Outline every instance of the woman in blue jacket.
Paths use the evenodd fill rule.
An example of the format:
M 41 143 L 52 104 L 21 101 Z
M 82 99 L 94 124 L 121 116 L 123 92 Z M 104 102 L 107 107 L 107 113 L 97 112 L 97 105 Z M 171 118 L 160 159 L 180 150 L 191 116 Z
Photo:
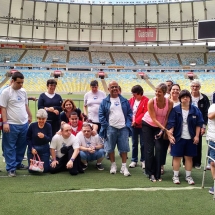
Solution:
M 173 170 L 174 174 L 173 179 L 173 183 L 180 184 L 179 177 L 179 170 L 181 162 L 182 157 L 185 156 L 185 164 L 186 176 L 185 180 L 191 185 L 195 183 L 191 176 L 192 164 L 192 159 L 197 153 L 197 145 L 199 141 L 200 128 L 201 128 L 204 122 L 202 115 L 198 108 L 192 105 L 192 98 L 190 92 L 187 90 L 182 90 L 179 95 L 179 100 L 181 104 L 173 108 L 169 116 L 168 120 L 167 129 L 170 129 L 173 133 L 173 138 L 170 139 L 171 147 L 171 154 L 173 157 Z

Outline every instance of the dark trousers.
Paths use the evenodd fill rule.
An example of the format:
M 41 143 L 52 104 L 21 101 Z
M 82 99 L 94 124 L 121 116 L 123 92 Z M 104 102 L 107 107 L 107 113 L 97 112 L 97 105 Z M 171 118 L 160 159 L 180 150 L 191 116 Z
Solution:
M 199 138 L 199 143 L 197 145 L 197 156 L 193 157 L 193 164 L 194 168 L 196 166 L 201 166 L 202 152 L 202 135 L 200 135 Z
M 150 175 L 148 176 L 154 175 L 156 179 L 160 179 L 161 177 L 161 169 L 162 161 L 163 145 L 163 141 L 162 137 L 159 139 L 155 139 L 155 135 L 156 135 L 160 132 L 160 128 L 152 126 L 143 121 L 142 125 L 143 137 L 144 144 L 145 164 L 145 168 L 146 174 Z
M 58 163 L 55 168 L 51 167 L 50 168 L 50 173 L 54 174 L 57 173 L 62 172 L 60 171 L 65 171 L 67 170 L 66 165 L 71 158 L 72 155 L 74 151 L 72 147 L 63 157 L 59 158 L 57 158 Z M 84 173 L 84 172 L 81 166 L 81 159 L 79 153 L 78 155 L 74 161 L 73 164 L 73 168 L 69 169 L 68 169 L 70 174 L 73 175 L 77 175 L 79 173 Z
M 170 140 L 163 140 L 163 144 L 162 157 L 161 165 L 165 165 L 166 163 L 166 159 L 168 147 L 170 142 L 168 141 Z
M 49 172 L 50 166 L 50 153 L 49 144 L 44 144 L 46 145 L 34 145 L 34 147 L 36 150 L 42 162 L 43 161 L 44 163 L 44 171 L 42 172 L 46 173 Z M 28 164 L 30 167 L 30 159 L 33 159 L 33 154 L 32 154 L 30 149 L 28 148 L 27 154 L 28 160 Z M 29 170 L 30 173 L 35 173 L 35 171 Z
M 99 123 L 93 122 L 94 125 L 95 123 L 98 127 L 97 133 L 99 134 L 101 128 L 101 124 Z
M 136 162 L 138 162 L 138 139 L 140 139 L 140 153 L 141 151 L 140 156 L 141 156 L 140 159 L 141 162 L 145 161 L 144 152 L 144 148 L 143 135 L 142 128 L 140 128 L 132 127 L 132 157 L 131 161 Z
M 57 132 L 58 132 L 60 128 L 61 124 L 60 119 L 58 120 L 47 120 L 48 123 L 51 124 L 52 130 L 52 138 L 56 133 Z

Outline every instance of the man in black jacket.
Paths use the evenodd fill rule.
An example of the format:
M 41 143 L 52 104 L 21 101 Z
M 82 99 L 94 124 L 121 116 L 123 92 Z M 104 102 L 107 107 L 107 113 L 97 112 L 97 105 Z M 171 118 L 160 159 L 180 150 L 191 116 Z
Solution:
M 193 167 L 195 167 L 197 169 L 201 169 L 202 148 L 202 136 L 205 132 L 206 127 L 208 122 L 208 111 L 210 104 L 208 97 L 204 94 L 200 92 L 201 84 L 199 81 L 195 80 L 194 79 L 191 83 L 191 89 L 192 101 L 192 105 L 198 107 L 202 114 L 203 115 L 204 123 L 201 129 L 198 146 L 197 147 L 197 156 L 193 158 Z

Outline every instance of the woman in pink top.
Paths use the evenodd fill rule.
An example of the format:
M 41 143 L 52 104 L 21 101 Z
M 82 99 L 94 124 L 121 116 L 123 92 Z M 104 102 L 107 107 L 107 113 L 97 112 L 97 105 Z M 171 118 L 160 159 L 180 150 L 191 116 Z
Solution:
M 164 97 L 167 91 L 167 87 L 165 83 L 161 83 L 156 87 L 155 92 L 155 97 L 149 100 L 148 105 L 148 110 L 144 116 L 142 120 L 143 140 L 145 145 L 144 149 L 145 155 L 145 172 L 149 177 L 152 182 L 161 181 L 161 174 L 162 156 L 164 148 L 163 143 L 163 133 L 167 134 L 170 139 L 173 137 L 171 132 L 165 128 L 167 122 L 168 116 L 170 112 L 173 107 L 173 102 L 167 98 Z

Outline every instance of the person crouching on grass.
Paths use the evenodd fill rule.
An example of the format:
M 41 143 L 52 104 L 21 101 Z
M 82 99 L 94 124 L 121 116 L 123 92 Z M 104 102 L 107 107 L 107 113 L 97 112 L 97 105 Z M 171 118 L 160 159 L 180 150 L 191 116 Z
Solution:
M 97 160 L 96 167 L 99 170 L 104 170 L 104 168 L 102 164 L 101 163 L 105 155 L 104 146 L 98 134 L 94 136 L 93 137 L 92 131 L 93 133 L 93 129 L 90 123 L 83 123 L 82 131 L 78 133 L 76 137 L 77 137 L 79 145 L 80 154 L 83 170 L 86 170 L 88 166 L 88 162 Z
M 80 157 L 79 152 L 79 145 L 76 138 L 72 133 L 71 135 L 71 126 L 68 124 L 64 124 L 62 125 L 61 126 L 61 136 L 60 134 L 56 134 L 52 139 L 50 147 L 50 152 L 52 159 L 52 161 L 50 169 L 50 173 L 54 174 L 63 171 L 67 169 L 69 169 L 69 173 L 72 175 L 76 175 L 79 173 L 83 173 L 84 171 L 82 170 Z
M 204 122 L 202 115 L 199 109 L 192 105 L 192 98 L 190 92 L 187 90 L 182 90 L 179 95 L 179 100 L 181 104 L 173 108 L 170 113 L 168 118 L 167 129 L 170 129 L 171 132 L 173 132 L 173 137 L 169 138 L 171 145 L 171 154 L 173 157 L 173 169 L 174 175 L 172 179 L 174 184 L 180 184 L 179 175 L 179 171 L 181 160 L 184 155 L 185 159 L 185 164 L 186 176 L 185 180 L 187 181 L 189 185 L 193 185 L 194 181 L 191 175 L 192 165 L 192 159 L 197 153 L 197 146 L 199 139 L 200 130 Z

